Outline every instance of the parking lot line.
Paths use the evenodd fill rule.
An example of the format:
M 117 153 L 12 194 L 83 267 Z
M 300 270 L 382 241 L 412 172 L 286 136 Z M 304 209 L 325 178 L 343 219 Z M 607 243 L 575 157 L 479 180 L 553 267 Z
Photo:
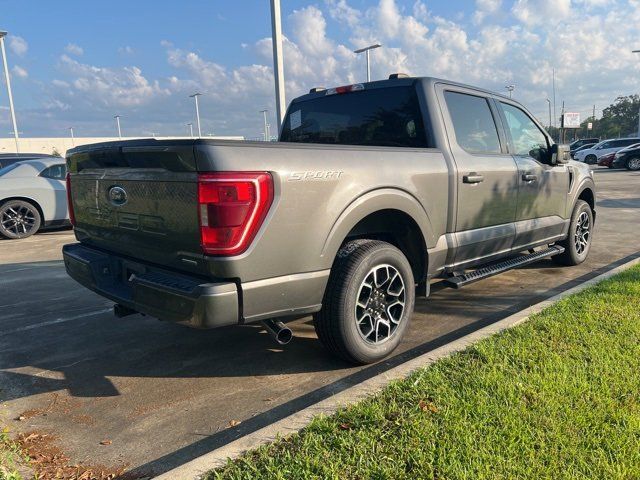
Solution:
M 0 337 L 6 336 L 17 333 L 58 324 L 70 322 L 71 321 L 80 320 L 84 318 L 110 312 L 114 309 L 111 308 L 104 309 L 88 312 L 73 316 L 69 317 L 60 317 L 49 321 L 41 322 L 36 324 L 28 325 L 11 330 L 0 333 Z

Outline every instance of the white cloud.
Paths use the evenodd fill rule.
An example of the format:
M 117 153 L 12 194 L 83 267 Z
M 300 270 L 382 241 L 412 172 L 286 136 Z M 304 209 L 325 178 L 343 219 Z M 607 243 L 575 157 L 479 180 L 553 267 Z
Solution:
M 534 26 L 546 24 L 557 25 L 559 22 L 568 17 L 571 11 L 571 0 L 517 0 L 512 9 L 513 15 L 521 22 L 529 26 Z
M 131 46 L 127 45 L 128 46 L 120 47 L 118 50 L 118 52 L 122 55 L 132 55 L 134 54 L 134 50 Z
M 485 18 L 493 16 L 498 12 L 502 6 L 502 0 L 476 0 L 476 10 L 474 13 L 473 19 L 476 24 L 482 23 L 485 19 Z
M 9 47 L 15 54 L 19 56 L 23 56 L 27 53 L 28 49 L 28 43 L 22 37 L 16 36 L 9 36 Z
M 27 78 L 29 75 L 27 70 L 22 67 L 18 65 L 15 65 L 12 69 L 13 74 L 17 77 L 22 78 Z
M 73 43 L 69 43 L 65 48 L 66 52 L 72 55 L 79 56 L 83 55 L 84 51 L 83 48 L 78 45 Z

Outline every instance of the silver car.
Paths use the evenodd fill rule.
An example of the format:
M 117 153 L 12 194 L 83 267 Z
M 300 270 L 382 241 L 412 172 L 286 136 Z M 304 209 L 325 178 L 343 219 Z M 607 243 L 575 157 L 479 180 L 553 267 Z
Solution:
M 69 221 L 66 193 L 66 170 L 65 159 L 58 157 L 46 157 L 15 163 L 0 169 L 0 235 L 12 239 L 19 239 L 29 237 L 42 228 L 67 225 Z

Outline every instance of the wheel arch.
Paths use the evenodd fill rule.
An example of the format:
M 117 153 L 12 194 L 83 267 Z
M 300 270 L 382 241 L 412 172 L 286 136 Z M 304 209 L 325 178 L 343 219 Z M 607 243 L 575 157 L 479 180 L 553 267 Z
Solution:
M 29 197 L 21 196 L 10 196 L 0 200 L 0 206 L 4 204 L 9 201 L 16 200 L 24 201 L 33 205 L 37 209 L 39 214 L 41 218 L 41 226 L 44 225 L 45 219 L 44 213 L 42 208 L 38 202 L 34 199 Z
M 410 262 L 417 283 L 426 279 L 428 266 L 427 249 L 436 243 L 430 221 L 424 209 L 416 198 L 404 191 L 393 189 L 382 189 L 369 192 L 351 203 L 338 217 L 325 242 L 322 255 L 332 262 L 340 248 L 349 240 L 360 238 L 369 238 L 387 241 L 400 249 Z

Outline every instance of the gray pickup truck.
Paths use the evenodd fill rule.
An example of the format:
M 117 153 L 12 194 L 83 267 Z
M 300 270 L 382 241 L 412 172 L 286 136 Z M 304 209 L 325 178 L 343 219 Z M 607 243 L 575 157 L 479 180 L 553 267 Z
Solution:
M 385 357 L 399 344 L 411 318 L 416 295 L 428 296 L 430 282 L 438 278 L 454 288 L 549 256 L 564 266 L 583 263 L 591 246 L 595 214 L 595 185 L 588 166 L 568 160 L 566 147 L 556 145 L 535 118 L 518 102 L 488 91 L 438 79 L 393 75 L 386 80 L 327 89 L 316 88 L 291 102 L 277 142 L 242 142 L 207 140 L 133 140 L 78 147 L 68 152 L 68 192 L 77 243 L 63 246 L 66 271 L 82 285 L 115 302 L 116 316 L 140 313 L 202 329 L 262 321 L 281 344 L 292 336 L 283 321 L 313 314 L 318 336 L 327 349 L 353 363 L 370 363 Z

